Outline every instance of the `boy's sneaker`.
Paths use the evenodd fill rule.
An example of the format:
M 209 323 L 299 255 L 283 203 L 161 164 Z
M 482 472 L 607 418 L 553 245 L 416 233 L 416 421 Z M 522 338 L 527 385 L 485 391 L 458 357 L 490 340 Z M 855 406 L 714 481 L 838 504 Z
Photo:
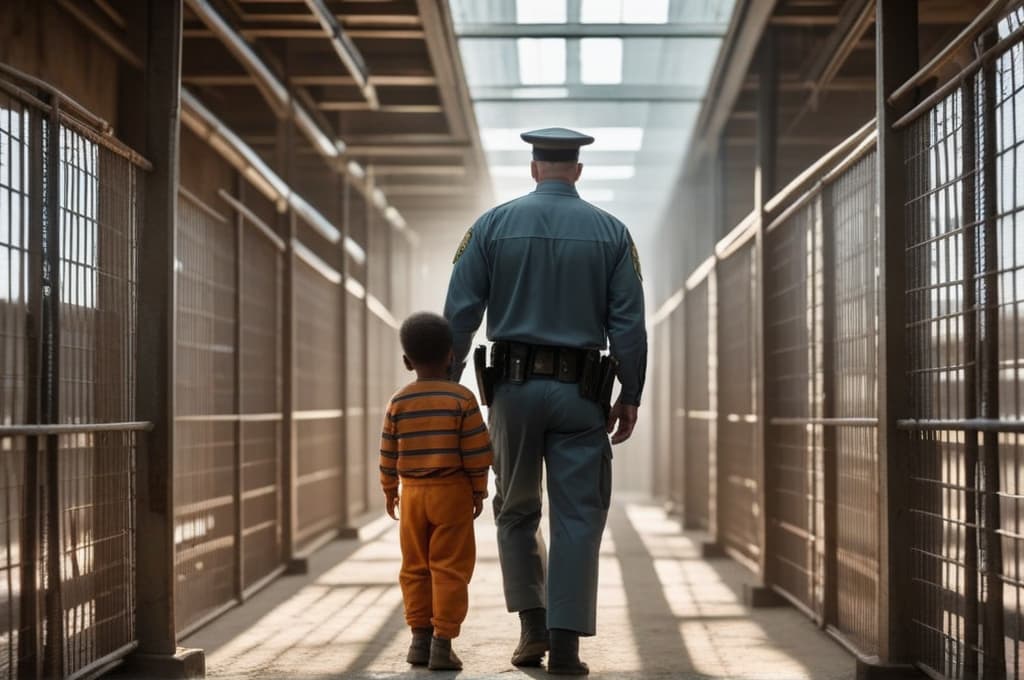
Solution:
M 460 670 L 464 667 L 461 661 L 452 649 L 451 644 L 451 640 L 434 637 L 431 643 L 428 666 L 429 670 Z
M 429 663 L 431 650 L 431 642 L 433 635 L 433 628 L 414 628 L 412 631 L 412 639 L 407 656 L 407 662 L 412 665 L 417 666 L 425 666 Z

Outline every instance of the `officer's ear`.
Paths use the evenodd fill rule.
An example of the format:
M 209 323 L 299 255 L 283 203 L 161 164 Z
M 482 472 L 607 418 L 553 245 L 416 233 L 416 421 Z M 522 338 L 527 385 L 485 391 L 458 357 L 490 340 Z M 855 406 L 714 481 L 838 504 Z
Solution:
M 577 163 L 576 165 L 574 183 L 580 179 L 583 168 L 583 163 Z
M 531 161 L 530 170 L 531 168 L 531 176 L 535 182 L 540 182 L 538 163 L 535 161 Z
M 411 362 L 407 356 L 403 354 L 403 362 L 407 370 L 411 371 L 415 370 Z

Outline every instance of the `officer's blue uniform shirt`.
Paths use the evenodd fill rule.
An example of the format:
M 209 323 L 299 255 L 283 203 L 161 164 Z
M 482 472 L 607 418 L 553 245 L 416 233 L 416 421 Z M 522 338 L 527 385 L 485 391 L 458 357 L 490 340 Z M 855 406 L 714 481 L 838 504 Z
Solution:
M 631 237 L 622 221 L 581 199 L 571 183 L 544 180 L 532 193 L 489 210 L 478 219 L 458 248 L 444 312 L 453 329 L 456 361 L 462 366 L 484 313 L 488 309 L 487 339 L 586 349 L 604 350 L 610 342 L 611 353 L 620 361 L 621 403 L 640 404 L 646 367 L 647 344 L 640 263 Z

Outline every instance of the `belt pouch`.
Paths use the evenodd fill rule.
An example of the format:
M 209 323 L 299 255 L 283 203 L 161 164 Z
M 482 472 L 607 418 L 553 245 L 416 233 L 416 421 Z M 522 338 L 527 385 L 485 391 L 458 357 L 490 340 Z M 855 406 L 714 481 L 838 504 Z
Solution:
M 527 367 L 529 363 L 529 346 L 519 343 L 510 343 L 508 347 L 508 355 L 507 378 L 510 383 L 517 384 L 522 384 L 526 381 Z

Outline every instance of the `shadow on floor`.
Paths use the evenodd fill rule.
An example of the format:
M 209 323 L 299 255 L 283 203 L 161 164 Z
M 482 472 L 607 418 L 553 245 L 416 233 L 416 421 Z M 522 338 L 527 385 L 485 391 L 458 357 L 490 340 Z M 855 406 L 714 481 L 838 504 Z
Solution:
M 590 664 L 595 678 L 706 678 L 847 680 L 853 677 L 853 659 L 792 608 L 748 611 L 741 603 L 743 583 L 753 581 L 751 574 L 732 560 L 701 561 L 698 551 L 699 536 L 681 532 L 677 523 L 652 505 L 614 503 L 602 555 L 598 637 L 581 641 L 581 654 Z M 455 647 L 467 666 L 462 673 L 436 673 L 409 667 L 404 661 L 408 638 L 397 579 L 400 558 L 396 531 L 389 525 L 369 541 L 334 542 L 312 557 L 309 575 L 283 577 L 247 602 L 184 641 L 182 645 L 206 649 L 209 676 L 223 678 L 490 678 L 550 678 L 542 669 L 514 669 L 508 659 L 518 637 L 518 620 L 505 611 L 492 520 L 485 516 L 476 523 L 479 559 L 471 590 L 470 614 Z

